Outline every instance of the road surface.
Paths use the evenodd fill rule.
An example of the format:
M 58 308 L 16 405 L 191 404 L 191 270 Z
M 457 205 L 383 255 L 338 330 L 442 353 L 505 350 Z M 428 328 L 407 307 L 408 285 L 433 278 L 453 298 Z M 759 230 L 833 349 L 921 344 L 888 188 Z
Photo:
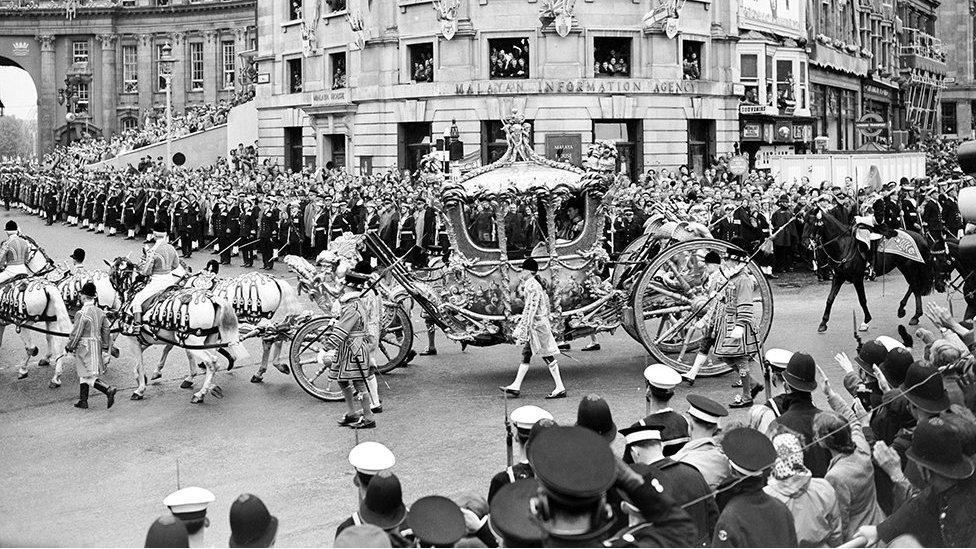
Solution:
M 262 386 L 249 383 L 259 352 L 257 343 L 247 343 L 253 359 L 231 372 L 221 372 L 217 380 L 226 395 L 222 400 L 208 396 L 204 405 L 190 405 L 191 392 L 178 387 L 187 362 L 178 352 L 172 355 L 162 382 L 150 387 L 143 402 L 128 401 L 135 380 L 126 356 L 112 364 L 107 380 L 123 388 L 113 409 L 104 410 L 104 397 L 96 392 L 87 411 L 75 409 L 77 377 L 67 370 L 62 389 L 47 389 L 52 369 L 33 366 L 29 379 L 15 380 L 23 346 L 13 330 L 8 330 L 0 352 L 0 480 L 0 545 L 83 546 L 140 546 L 152 521 L 165 510 L 161 500 L 178 486 L 198 485 L 214 491 L 217 499 L 210 509 L 209 545 L 227 546 L 229 506 L 242 491 L 259 495 L 280 520 L 278 546 L 330 546 L 336 526 L 358 507 L 347 455 L 355 440 L 353 431 L 335 426 L 344 404 L 318 402 L 304 393 L 292 378 L 270 369 Z M 520 354 L 514 346 L 461 350 L 440 336 L 439 356 L 417 358 L 410 367 L 383 377 L 381 386 L 385 412 L 378 416 L 378 429 L 359 432 L 360 440 L 378 440 L 393 449 L 407 504 L 425 495 L 486 494 L 490 477 L 505 467 L 503 400 L 496 387 L 510 383 Z M 539 361 L 528 373 L 519 404 L 537 404 L 549 409 L 560 423 L 573 424 L 579 399 L 590 392 L 604 396 L 609 402 L 619 428 L 644 416 L 642 371 L 648 361 L 643 348 L 621 331 L 600 338 L 604 350 L 559 359 L 570 398 L 549 402 L 542 399 L 552 389 L 549 374 Z M 848 286 L 835 303 L 833 321 L 827 335 L 816 332 L 828 286 L 802 279 L 805 283 L 775 283 L 775 322 L 766 346 L 810 352 L 840 387 L 841 371 L 831 358 L 839 351 L 853 352 L 851 310 L 857 305 L 853 289 Z M 0 217 L 18 220 L 23 232 L 35 238 L 56 260 L 66 258 L 76 246 L 87 250 L 90 267 L 131 251 L 136 258 L 140 244 L 59 225 L 47 227 L 40 220 L 13 211 Z M 896 335 L 895 309 L 906 285 L 898 276 L 868 284 L 868 296 L 875 320 L 867 336 Z M 692 390 L 726 403 L 733 393 L 729 376 L 700 380 Z M 686 410 L 687 387 L 680 387 L 673 404 L 680 411 Z M 198 270 L 213 256 L 197 253 L 189 263 Z M 417 319 L 416 350 L 425 348 L 423 324 Z M 154 364 L 160 350 L 152 349 L 146 356 Z M 239 267 L 224 270 L 221 274 L 242 272 Z M 946 302 L 943 294 L 926 298 Z

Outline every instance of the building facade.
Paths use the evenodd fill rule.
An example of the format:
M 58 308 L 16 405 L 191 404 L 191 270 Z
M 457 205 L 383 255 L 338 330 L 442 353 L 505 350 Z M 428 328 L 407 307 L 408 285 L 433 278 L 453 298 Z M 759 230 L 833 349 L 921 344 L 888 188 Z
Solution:
M 123 0 L 116 2 L 93 0 L 85 3 L 39 0 L 0 0 L 0 64 L 20 66 L 32 76 L 38 92 L 38 154 L 49 152 L 54 145 L 88 134 L 110 136 L 118 130 L 142 124 L 148 110 L 165 110 L 166 80 L 160 76 L 159 60 L 164 44 L 170 45 L 174 59 L 171 94 L 175 112 L 182 112 L 187 106 L 209 104 L 231 97 L 242 86 L 239 76 L 246 62 L 240 54 L 255 49 L 255 29 L 256 0 Z
M 737 12 L 731 2 L 712 0 L 662 1 L 654 0 L 387 0 L 269 0 L 258 5 L 257 93 L 260 155 L 279 159 L 288 168 L 331 162 L 358 174 L 387 169 L 413 169 L 439 136 L 453 127 L 464 144 L 464 163 L 490 163 L 506 150 L 501 120 L 517 108 L 532 125 L 533 147 L 547 157 L 579 162 L 586 146 L 596 140 L 614 140 L 620 149 L 623 171 L 635 177 L 647 170 L 684 165 L 700 170 L 716 155 L 732 153 L 740 137 L 738 63 L 736 54 Z
M 976 138 L 976 127 L 973 120 L 976 109 L 976 0 L 960 0 L 954 2 L 944 1 L 938 10 L 937 37 L 941 40 L 946 56 L 947 76 L 942 94 L 940 111 L 939 132 L 950 138 L 969 139 Z
M 902 27 L 900 35 L 901 89 L 907 128 L 913 133 L 927 133 L 939 131 L 938 120 L 941 102 L 941 95 L 947 73 L 946 54 L 942 41 L 936 37 L 937 28 L 952 21 L 938 21 L 938 12 L 942 3 L 938 0 L 898 0 L 897 10 Z M 945 4 L 962 5 L 966 0 L 948 0 Z

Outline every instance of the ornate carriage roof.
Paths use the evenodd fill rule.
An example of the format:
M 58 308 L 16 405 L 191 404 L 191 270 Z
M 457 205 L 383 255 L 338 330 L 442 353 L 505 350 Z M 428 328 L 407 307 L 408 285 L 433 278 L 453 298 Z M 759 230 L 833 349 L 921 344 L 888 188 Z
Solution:
M 514 111 L 512 117 L 503 121 L 508 145 L 505 154 L 495 162 L 468 173 L 458 181 L 445 184 L 441 197 L 445 203 L 495 199 L 510 195 L 536 194 L 545 196 L 564 193 L 595 192 L 605 192 L 607 185 L 606 176 L 616 171 L 616 149 L 609 153 L 603 148 L 596 154 L 592 148 L 587 158 L 587 170 L 582 169 L 570 164 L 547 159 L 535 153 L 530 144 L 531 126 L 525 122 L 521 114 Z

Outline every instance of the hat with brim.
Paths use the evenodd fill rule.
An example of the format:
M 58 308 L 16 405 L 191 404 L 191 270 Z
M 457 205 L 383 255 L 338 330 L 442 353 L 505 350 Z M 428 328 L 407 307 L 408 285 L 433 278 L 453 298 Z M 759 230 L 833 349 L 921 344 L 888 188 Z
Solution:
M 793 354 L 788 363 L 787 368 L 782 377 L 788 385 L 795 390 L 805 392 L 812 392 L 817 388 L 816 377 L 816 363 L 810 355 L 799 352 Z
M 407 515 L 407 507 L 402 503 L 402 499 L 393 506 L 393 508 L 385 511 L 371 509 L 367 504 L 367 500 L 364 498 L 359 507 L 359 515 L 364 523 L 372 524 L 377 526 L 384 530 L 388 530 L 403 523 Z M 377 481 L 374 477 L 373 482 Z
M 961 442 L 955 429 L 939 418 L 934 418 L 920 423 L 916 428 L 912 436 L 912 444 L 906 452 L 906 456 L 917 464 L 929 469 L 942 476 L 953 479 L 966 479 L 974 474 L 974 463 L 963 454 Z
M 766 362 L 770 364 L 774 370 L 781 371 L 785 370 L 794 353 L 785 349 L 773 348 L 767 350 L 765 354 Z
M 539 486 L 538 481 L 534 478 L 527 478 L 518 480 L 501 488 L 495 495 L 490 503 L 489 524 L 490 529 L 505 542 L 505 546 L 518 547 L 541 547 L 543 537 L 541 528 L 531 515 L 530 506 L 530 500 L 538 494 Z
M 920 363 L 916 362 L 909 367 L 903 383 L 899 388 L 911 404 L 924 411 L 930 413 L 937 414 L 949 409 L 951 403 L 942 381 L 941 376 L 937 369 L 926 367 Z
M 257 548 L 270 547 L 272 541 L 276 536 L 278 529 L 278 518 L 272 515 L 264 532 L 257 538 L 249 540 L 236 540 L 232 532 L 229 541 L 229 548 Z

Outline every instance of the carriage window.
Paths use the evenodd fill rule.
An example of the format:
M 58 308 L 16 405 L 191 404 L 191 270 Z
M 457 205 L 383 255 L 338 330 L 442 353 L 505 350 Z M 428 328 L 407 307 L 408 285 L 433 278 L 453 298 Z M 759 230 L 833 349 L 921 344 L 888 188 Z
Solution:
M 579 196 L 576 196 L 564 201 L 556 215 L 556 219 L 557 241 L 564 242 L 572 242 L 582 234 L 585 223 L 585 201 L 583 197 Z
M 497 228 L 495 222 L 495 209 L 491 204 L 484 202 L 465 206 L 465 221 L 469 238 L 476 246 L 487 249 L 498 249 L 499 245 L 498 241 Z

